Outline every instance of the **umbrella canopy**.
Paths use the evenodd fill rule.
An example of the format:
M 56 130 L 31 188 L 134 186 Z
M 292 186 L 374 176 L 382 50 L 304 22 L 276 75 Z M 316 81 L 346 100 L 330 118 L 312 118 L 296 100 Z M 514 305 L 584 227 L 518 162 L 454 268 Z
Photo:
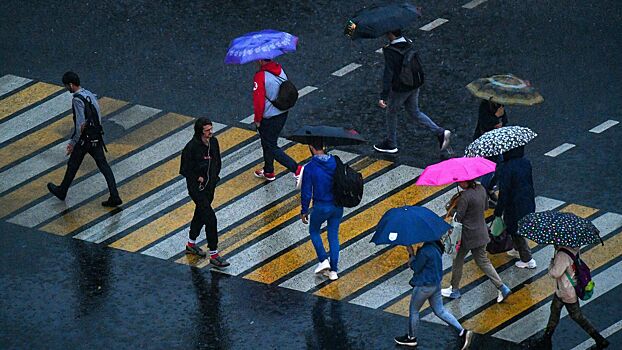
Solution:
M 472 180 L 481 176 L 495 171 L 496 163 L 480 157 L 463 157 L 459 158 L 453 158 L 428 166 L 419 177 L 416 183 L 417 185 L 432 186 L 444 185 L 457 182 Z
M 465 155 L 468 157 L 489 157 L 499 155 L 517 147 L 524 146 L 536 137 L 538 135 L 527 127 L 513 126 L 508 126 L 495 129 L 487 132 L 468 145 L 465 151 Z
M 466 88 L 475 96 L 482 99 L 489 100 L 498 104 L 507 105 L 524 105 L 529 106 L 541 103 L 544 101 L 543 97 L 532 87 L 528 81 L 519 78 L 511 74 L 506 74 L 502 75 L 496 75 L 486 78 L 478 79 L 468 84 Z
M 353 39 L 366 38 L 377 38 L 389 32 L 410 26 L 421 14 L 419 9 L 410 3 L 403 3 L 401 4 L 373 5 L 358 11 L 352 19 L 348 23 L 345 30 L 345 34 Z
M 263 30 L 261 31 L 248 33 L 233 40 L 230 45 L 225 58 L 225 64 L 243 64 L 261 59 L 272 59 L 285 53 L 294 52 L 299 38 L 288 33 L 274 30 Z
M 525 237 L 539 244 L 552 244 L 570 247 L 579 247 L 590 244 L 602 242 L 599 235 L 599 231 L 589 220 L 581 218 L 571 213 L 564 213 L 552 211 L 544 211 L 542 212 L 528 214 L 519 221 L 519 226 L 517 234 Z
M 383 216 L 377 226 L 376 231 L 371 240 L 372 243 L 381 244 L 405 245 L 407 246 L 421 242 L 434 241 L 438 240 L 451 226 L 432 211 L 424 207 L 412 206 L 405 206 L 388 210 Z
M 325 146 L 332 146 L 355 145 L 365 143 L 366 141 L 356 130 L 340 127 L 326 126 L 321 125 L 317 126 L 304 126 L 295 131 L 294 133 L 287 137 L 287 139 L 304 144 L 310 144 L 320 138 Z

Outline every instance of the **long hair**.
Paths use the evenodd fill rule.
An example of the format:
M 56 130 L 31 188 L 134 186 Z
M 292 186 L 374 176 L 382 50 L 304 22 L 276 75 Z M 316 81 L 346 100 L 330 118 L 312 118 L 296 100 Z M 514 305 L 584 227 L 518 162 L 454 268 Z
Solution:
M 206 125 L 212 125 L 212 121 L 209 118 L 205 117 L 201 117 L 196 120 L 194 126 L 194 136 L 199 138 L 202 136 L 203 132 L 203 127 Z

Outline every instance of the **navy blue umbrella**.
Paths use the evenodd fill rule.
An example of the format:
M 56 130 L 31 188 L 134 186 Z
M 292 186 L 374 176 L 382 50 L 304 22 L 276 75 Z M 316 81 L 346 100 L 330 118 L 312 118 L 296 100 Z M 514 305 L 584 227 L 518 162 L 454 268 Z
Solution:
M 367 142 L 356 130 L 341 127 L 325 126 L 324 125 L 312 126 L 307 125 L 300 128 L 286 138 L 288 139 L 303 144 L 311 144 L 317 140 L 321 140 L 325 146 L 336 146 L 357 145 Z
M 388 210 L 383 216 L 377 226 L 376 231 L 370 242 L 378 244 L 382 244 L 403 245 L 407 246 L 422 242 L 435 241 L 440 239 L 441 237 L 451 226 L 440 217 L 432 211 L 426 208 L 417 206 L 405 206 Z
M 411 3 L 405 2 L 401 4 L 394 4 L 372 5 L 357 12 L 353 18 L 348 23 L 345 30 L 345 34 L 353 39 L 366 38 L 377 38 L 389 32 L 400 29 L 406 28 L 413 24 L 421 15 L 421 10 Z

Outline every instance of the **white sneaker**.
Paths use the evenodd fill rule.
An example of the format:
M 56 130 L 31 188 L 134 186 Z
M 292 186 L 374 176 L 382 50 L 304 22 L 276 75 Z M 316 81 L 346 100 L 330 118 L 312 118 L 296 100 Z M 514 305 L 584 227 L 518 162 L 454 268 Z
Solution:
M 536 261 L 533 259 L 532 259 L 528 262 L 517 261 L 515 264 L 516 267 L 520 268 L 524 268 L 535 269 L 537 266 Z
M 440 148 L 442 152 L 443 151 L 446 150 L 450 144 L 450 142 L 451 132 L 448 130 L 444 130 L 443 134 L 443 138 L 442 143 Z
M 461 295 L 459 290 L 453 290 L 453 288 L 451 286 L 448 288 L 441 289 L 441 294 L 442 296 L 447 298 L 456 299 L 460 297 Z
M 514 249 L 510 249 L 512 250 L 507 251 L 507 255 L 508 255 L 515 258 L 520 258 L 520 255 L 518 251 Z
M 301 166 L 299 165 L 294 175 L 296 182 L 296 190 L 301 190 L 303 171 L 304 173 L 304 166 Z
M 323 260 L 325 261 L 320 262 L 314 271 L 315 274 L 317 274 L 321 273 L 330 269 L 330 264 L 328 259 Z
M 333 281 L 338 279 L 338 275 L 336 271 L 324 271 L 324 275 L 329 278 L 329 280 Z

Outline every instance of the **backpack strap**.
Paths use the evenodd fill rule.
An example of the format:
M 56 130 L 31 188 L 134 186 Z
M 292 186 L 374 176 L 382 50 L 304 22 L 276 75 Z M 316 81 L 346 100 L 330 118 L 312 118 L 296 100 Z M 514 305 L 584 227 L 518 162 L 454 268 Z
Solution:
M 279 86 L 280 88 L 280 84 L 281 84 L 288 79 L 283 78 L 278 75 L 274 74 L 273 73 L 266 70 L 263 71 L 266 73 L 268 73 L 277 78 L 277 81 L 278 79 L 280 83 Z M 274 106 L 274 101 L 270 99 L 269 99 L 267 95 L 264 95 L 267 100 Z M 277 97 L 278 99 L 278 94 Z
M 80 94 L 77 93 L 73 95 L 75 99 L 76 98 L 77 98 L 82 101 L 85 105 L 86 108 L 87 104 L 93 104 L 90 96 L 88 97 L 86 97 Z M 101 116 L 97 115 L 97 118 L 94 118 L 97 120 L 91 121 L 96 125 L 100 125 L 99 117 Z M 85 119 L 86 117 L 86 112 L 85 114 Z
M 571 252 L 567 249 L 563 248 L 559 248 L 558 251 L 562 252 L 569 256 L 572 260 L 573 261 L 573 265 L 575 265 L 575 271 L 576 269 L 576 260 L 578 255 L 576 256 Z M 565 275 L 570 282 L 573 287 L 576 287 L 576 283 L 566 269 L 565 274 Z

